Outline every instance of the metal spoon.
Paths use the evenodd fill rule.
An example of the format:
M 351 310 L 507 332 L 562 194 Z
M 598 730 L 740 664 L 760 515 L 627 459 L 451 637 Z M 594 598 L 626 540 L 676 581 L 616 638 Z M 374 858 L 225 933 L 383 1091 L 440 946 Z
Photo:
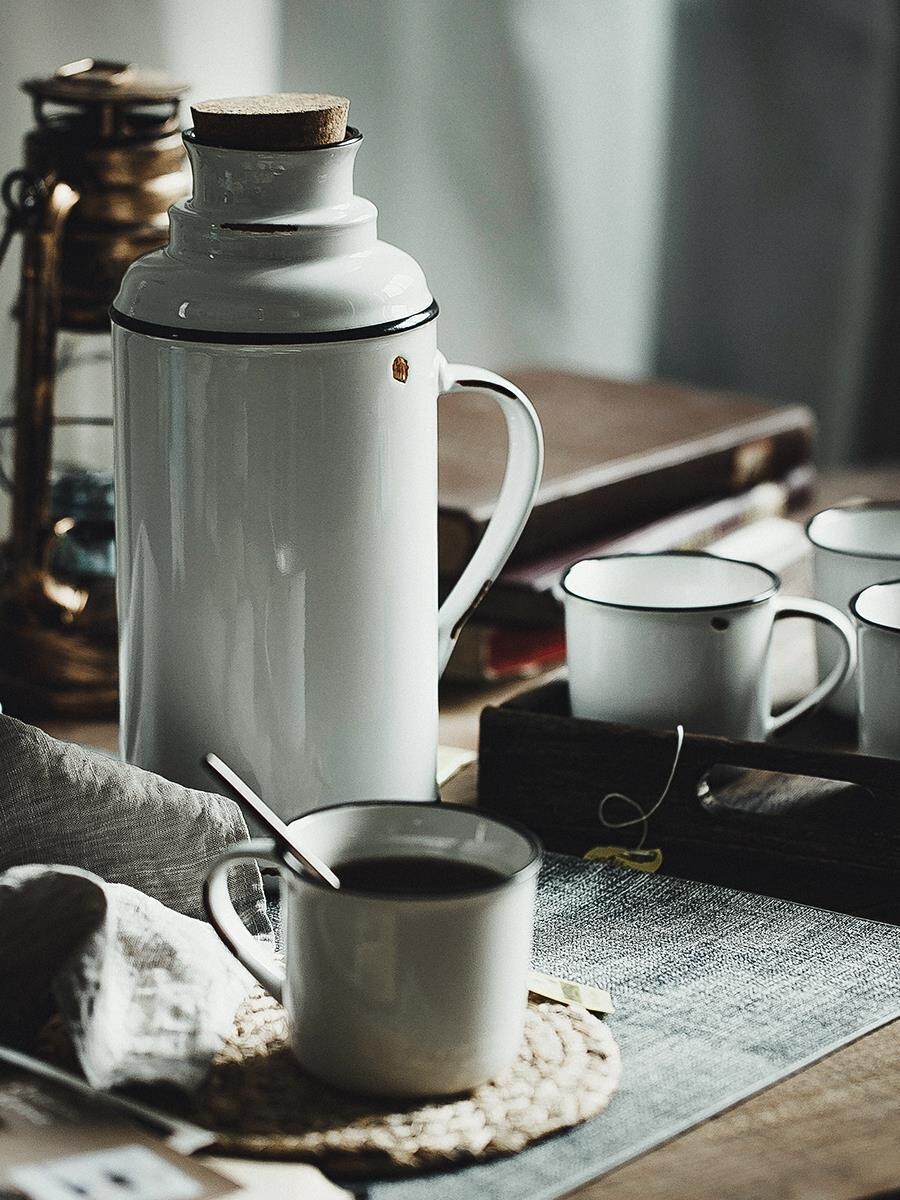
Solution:
M 305 869 L 335 889 L 340 889 L 340 881 L 331 868 L 311 852 L 301 849 L 289 827 L 219 756 L 213 753 L 207 753 L 203 760 L 208 769 L 222 780 L 269 830 L 280 851 L 288 852 L 298 860 Z

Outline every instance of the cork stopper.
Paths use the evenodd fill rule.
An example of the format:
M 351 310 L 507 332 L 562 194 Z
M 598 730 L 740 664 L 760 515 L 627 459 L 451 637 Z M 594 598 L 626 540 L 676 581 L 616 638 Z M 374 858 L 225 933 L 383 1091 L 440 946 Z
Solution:
M 195 136 L 200 143 L 235 149 L 300 150 L 340 143 L 346 136 L 349 99 L 325 94 L 283 93 L 269 95 L 229 98 L 202 102 L 191 106 Z

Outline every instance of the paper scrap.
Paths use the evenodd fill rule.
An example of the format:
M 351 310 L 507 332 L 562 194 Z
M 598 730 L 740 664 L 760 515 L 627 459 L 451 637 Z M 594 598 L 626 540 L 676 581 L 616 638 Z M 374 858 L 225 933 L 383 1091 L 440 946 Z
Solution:
M 444 786 L 454 778 L 468 765 L 478 759 L 475 751 L 451 746 L 439 745 L 437 755 L 437 769 L 436 774 L 438 786 Z
M 604 989 L 551 976 L 532 970 L 529 976 L 529 987 L 530 991 L 544 998 L 565 1004 L 578 1004 L 592 1012 L 611 1015 L 615 1010 L 610 994 Z
M 116 1200 L 126 1196 L 131 1200 L 196 1200 L 205 1190 L 202 1184 L 146 1145 L 129 1144 L 74 1155 L 15 1168 L 8 1173 L 9 1182 L 32 1200 Z

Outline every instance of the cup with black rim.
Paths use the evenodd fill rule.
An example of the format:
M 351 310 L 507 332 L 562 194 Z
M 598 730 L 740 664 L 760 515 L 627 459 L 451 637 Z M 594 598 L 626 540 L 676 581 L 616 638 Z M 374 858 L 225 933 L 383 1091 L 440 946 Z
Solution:
M 856 663 L 855 631 L 848 617 L 819 600 L 782 595 L 780 577 L 761 565 L 699 552 L 623 554 L 581 560 L 568 568 L 563 577 L 568 668 L 572 713 L 578 717 L 667 729 L 683 724 L 688 731 L 741 739 L 760 740 L 815 707 L 840 687 Z M 769 661 L 774 622 L 789 617 L 804 617 L 833 628 L 841 649 L 839 662 L 805 697 L 777 716 L 771 714 Z
M 500 1074 L 513 1063 L 523 1039 L 540 845 L 527 829 L 477 811 L 433 802 L 381 801 L 348 803 L 311 811 L 290 825 L 302 845 L 337 872 L 340 889 L 288 867 L 271 839 L 254 840 L 231 847 L 214 862 L 206 880 L 205 897 L 209 917 L 224 943 L 288 1012 L 294 1055 L 310 1073 L 338 1087 L 363 1094 L 403 1097 L 443 1096 L 466 1091 Z M 283 967 L 244 927 L 231 902 L 226 881 L 229 867 L 250 857 L 275 866 L 281 875 Z
M 848 612 L 851 598 L 870 584 L 900 577 L 900 500 L 847 503 L 816 513 L 806 524 L 806 534 L 813 548 L 813 572 L 815 596 L 823 601 Z M 846 718 L 855 718 L 857 714 L 857 687 L 855 678 L 851 678 L 828 699 L 828 707 Z M 833 639 L 817 631 L 817 653 L 820 672 L 830 671 L 838 659 Z
M 900 578 L 867 586 L 855 595 L 850 602 L 850 611 L 857 625 L 858 661 L 859 747 L 864 753 L 886 757 L 900 758 Z

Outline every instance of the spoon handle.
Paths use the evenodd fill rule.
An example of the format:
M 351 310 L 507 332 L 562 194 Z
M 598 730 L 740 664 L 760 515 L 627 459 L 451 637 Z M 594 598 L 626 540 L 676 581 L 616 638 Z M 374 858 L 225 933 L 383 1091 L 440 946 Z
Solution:
M 268 829 L 273 835 L 281 850 L 287 850 L 310 872 L 335 889 L 340 888 L 340 881 L 331 868 L 311 852 L 302 850 L 288 825 L 215 753 L 207 753 L 204 758 L 205 763 L 243 802 Z

